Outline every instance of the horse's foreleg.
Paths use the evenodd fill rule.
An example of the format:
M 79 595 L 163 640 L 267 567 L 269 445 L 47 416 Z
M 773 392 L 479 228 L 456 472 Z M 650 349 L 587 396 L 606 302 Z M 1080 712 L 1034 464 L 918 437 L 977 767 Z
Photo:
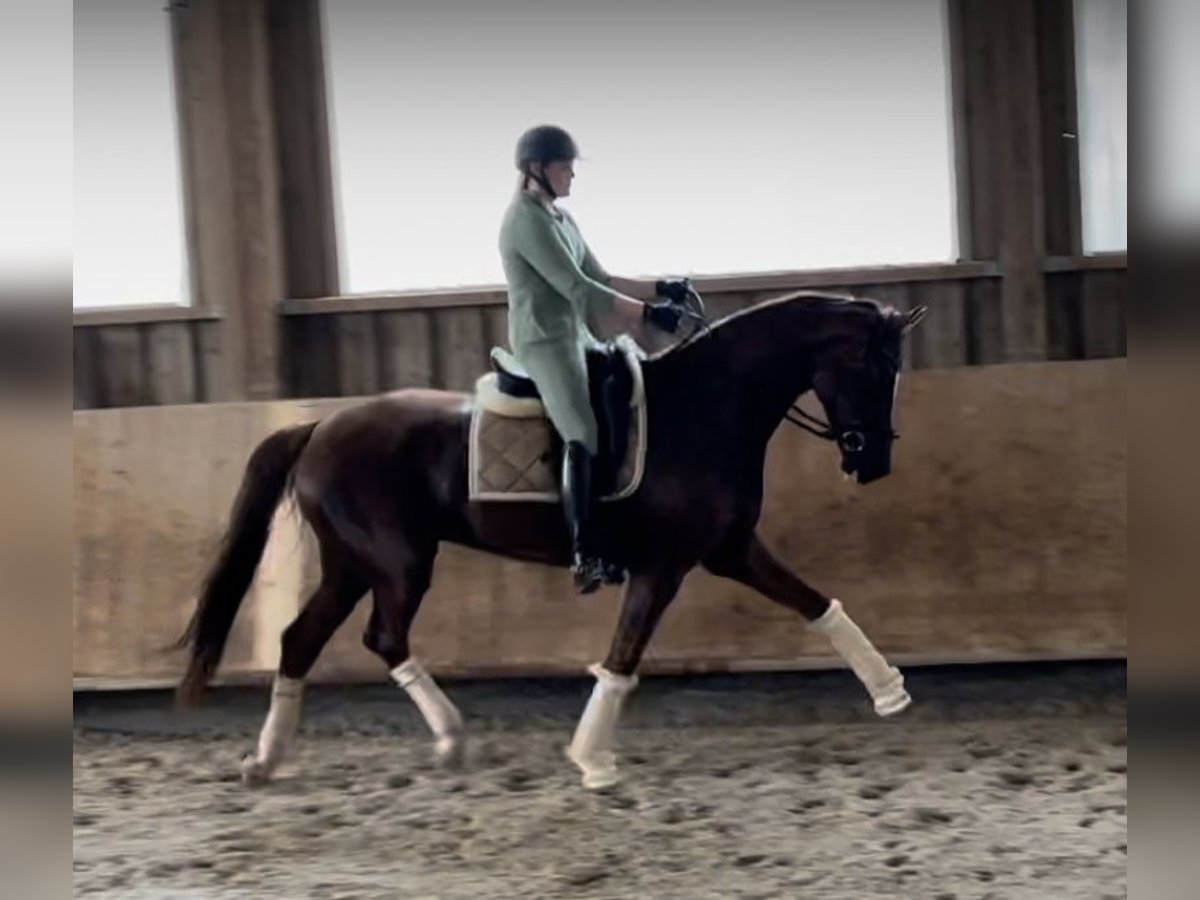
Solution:
M 336 573 L 327 565 L 321 584 L 310 598 L 297 618 L 285 629 L 281 641 L 281 661 L 273 684 L 270 708 L 259 737 L 255 751 L 242 761 L 243 780 L 248 786 L 267 782 L 286 755 L 299 726 L 304 680 L 321 650 L 338 627 L 343 623 L 365 591 L 365 585 L 352 576 Z
M 770 553 L 756 536 L 752 536 L 747 545 L 736 554 L 719 556 L 705 562 L 706 567 L 715 574 L 733 579 L 753 588 L 775 602 L 801 613 L 814 628 L 827 635 L 834 647 L 855 673 L 871 696 L 876 712 L 883 717 L 899 713 L 910 705 L 911 699 L 905 688 L 903 675 L 881 655 L 836 599 L 826 598 L 799 578 Z
M 637 684 L 636 670 L 646 646 L 664 610 L 676 594 L 683 574 L 653 575 L 637 574 L 632 577 L 625 591 L 617 630 L 605 663 L 590 666 L 589 670 L 597 680 L 568 750 L 568 756 L 582 772 L 584 786 L 593 789 L 609 787 L 618 781 L 614 748 L 616 728 L 625 699 Z

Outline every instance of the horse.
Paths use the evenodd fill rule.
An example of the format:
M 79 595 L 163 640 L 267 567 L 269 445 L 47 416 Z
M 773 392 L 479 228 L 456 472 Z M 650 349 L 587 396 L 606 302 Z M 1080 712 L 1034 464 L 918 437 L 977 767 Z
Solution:
M 826 636 L 864 685 L 879 716 L 896 714 L 911 704 L 902 674 L 877 651 L 836 598 L 826 596 L 803 581 L 770 552 L 756 532 L 764 495 L 764 470 L 768 441 L 786 419 L 837 445 L 843 475 L 865 486 L 890 474 L 893 439 L 893 411 L 905 336 L 925 315 L 925 306 L 903 311 L 870 299 L 820 292 L 799 292 L 762 302 L 700 328 L 670 348 L 645 356 L 641 367 L 648 431 L 643 480 L 633 494 L 617 502 L 598 504 L 593 516 L 604 556 L 622 560 L 627 572 L 618 621 L 606 658 L 588 668 L 596 680 L 566 754 L 580 771 L 585 788 L 605 788 L 619 780 L 613 744 L 622 704 L 637 683 L 639 662 L 657 624 L 689 571 L 698 567 L 751 588 L 793 611 Z M 556 504 L 476 502 L 468 494 L 467 447 L 474 396 L 430 389 L 403 389 L 364 401 L 321 420 L 279 430 L 263 440 L 251 454 L 230 515 L 228 532 L 206 578 L 187 628 L 176 647 L 188 649 L 187 666 L 175 692 L 182 706 L 198 702 L 216 670 L 238 609 L 264 552 L 274 512 L 289 491 L 319 544 L 320 583 L 282 634 L 280 660 L 257 748 L 241 762 L 247 785 L 268 781 L 294 741 L 304 680 L 326 643 L 369 590 L 374 600 L 363 640 L 426 717 L 440 762 L 460 762 L 466 733 L 462 716 L 410 650 L 408 633 L 432 578 L 438 546 L 444 541 L 515 559 L 565 568 L 571 562 L 565 522 Z M 798 399 L 814 391 L 828 422 L 799 409 Z

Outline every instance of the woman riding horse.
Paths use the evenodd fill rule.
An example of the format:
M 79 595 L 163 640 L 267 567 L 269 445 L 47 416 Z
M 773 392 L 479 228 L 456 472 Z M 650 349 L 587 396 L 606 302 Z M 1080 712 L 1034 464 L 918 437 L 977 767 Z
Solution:
M 592 593 L 605 581 L 619 584 L 624 578 L 618 567 L 607 565 L 597 557 L 591 533 L 592 471 L 598 448 L 598 426 L 590 404 L 585 352 L 601 345 L 588 327 L 588 316 L 613 315 L 625 330 L 637 330 L 644 320 L 673 333 L 682 315 L 676 306 L 646 302 L 659 294 L 681 302 L 684 285 L 677 281 L 624 279 L 609 275 L 592 254 L 572 216 L 554 202 L 569 195 L 578 151 L 573 138 L 560 127 L 544 125 L 527 130 L 518 140 L 515 162 L 521 175 L 518 189 L 504 217 L 499 242 L 509 295 L 509 341 L 514 356 L 535 381 L 550 419 L 564 443 L 562 478 L 563 509 L 571 535 L 574 579 L 580 593 Z

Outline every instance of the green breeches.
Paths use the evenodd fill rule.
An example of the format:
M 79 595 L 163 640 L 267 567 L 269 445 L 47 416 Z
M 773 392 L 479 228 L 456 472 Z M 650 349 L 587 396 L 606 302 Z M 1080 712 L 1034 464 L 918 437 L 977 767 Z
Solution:
M 514 349 L 512 353 L 535 381 L 551 422 L 565 442 L 576 441 L 583 444 L 593 456 L 598 452 L 598 428 L 591 406 L 584 348 L 580 343 L 555 341 L 530 343 Z

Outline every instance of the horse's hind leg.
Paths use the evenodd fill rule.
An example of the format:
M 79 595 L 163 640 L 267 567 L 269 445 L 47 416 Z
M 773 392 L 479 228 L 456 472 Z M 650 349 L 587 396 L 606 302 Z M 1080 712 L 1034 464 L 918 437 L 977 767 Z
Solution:
M 591 665 L 588 670 L 598 679 L 567 751 L 568 758 L 583 772 L 583 785 L 591 790 L 614 785 L 618 780 L 614 748 L 616 728 L 625 699 L 637 684 L 636 668 L 663 612 L 675 596 L 683 576 L 682 572 L 663 572 L 654 574 L 640 573 L 632 577 L 625 591 L 618 626 L 604 665 Z
M 795 575 L 765 547 L 756 535 L 751 535 L 748 541 L 734 548 L 728 548 L 704 561 L 705 567 L 714 574 L 734 580 L 753 588 L 770 599 L 802 614 L 813 627 L 827 635 L 835 648 L 862 682 L 873 700 L 876 712 L 883 717 L 899 713 L 910 705 L 911 699 L 905 688 L 903 675 L 883 657 L 845 611 L 838 600 L 826 598 Z
M 435 738 L 435 753 L 440 764 L 453 767 L 461 762 L 464 746 L 464 723 L 461 714 L 417 659 L 410 654 L 409 635 L 412 623 L 430 583 L 436 547 L 394 536 L 373 560 L 372 588 L 375 603 L 364 638 L 364 644 L 384 660 L 394 681 L 407 692 L 422 714 Z
M 365 592 L 366 584 L 347 569 L 322 546 L 322 581 L 296 618 L 284 631 L 281 641 L 281 662 L 273 684 L 270 708 L 255 751 L 242 761 L 243 780 L 248 786 L 267 782 L 285 757 L 299 725 L 301 702 L 304 680 L 320 652 L 334 632 L 345 620 Z

